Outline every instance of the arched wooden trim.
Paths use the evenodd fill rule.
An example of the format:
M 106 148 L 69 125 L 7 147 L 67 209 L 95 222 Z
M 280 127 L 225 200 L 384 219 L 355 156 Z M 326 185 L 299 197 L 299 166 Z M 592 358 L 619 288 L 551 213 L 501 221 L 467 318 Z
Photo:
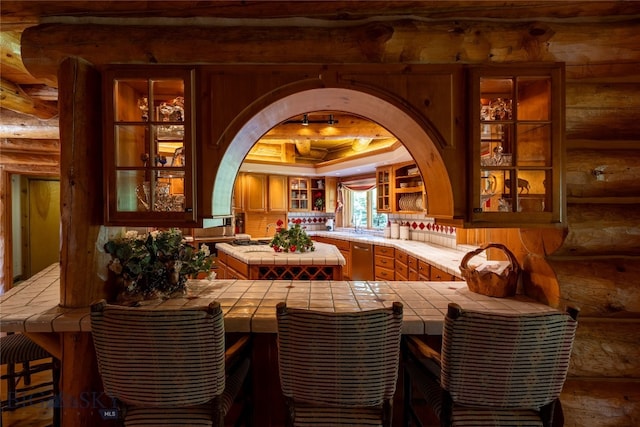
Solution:
M 224 216 L 230 214 L 231 201 L 235 177 L 246 155 L 263 134 L 287 118 L 311 111 L 324 110 L 333 110 L 356 114 L 375 121 L 395 135 L 404 145 L 415 160 L 422 174 L 428 193 L 437 196 L 437 202 L 429 203 L 429 214 L 444 217 L 453 217 L 453 194 L 450 177 L 436 144 L 425 128 L 421 126 L 406 112 L 392 103 L 370 94 L 349 89 L 337 88 L 318 88 L 303 91 L 285 96 L 258 111 L 242 125 L 231 141 L 224 154 L 214 181 L 212 200 L 212 212 L 214 216 Z

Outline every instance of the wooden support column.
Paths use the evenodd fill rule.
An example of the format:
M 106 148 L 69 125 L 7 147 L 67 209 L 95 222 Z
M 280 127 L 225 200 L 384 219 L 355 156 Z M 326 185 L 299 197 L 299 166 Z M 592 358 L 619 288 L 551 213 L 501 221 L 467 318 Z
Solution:
M 105 423 L 102 419 L 99 409 L 108 409 L 114 406 L 103 391 L 102 383 L 98 373 L 97 361 L 95 355 L 91 333 L 74 332 L 72 333 L 62 333 L 62 354 L 61 369 L 62 373 L 60 386 L 61 394 L 61 421 L 62 427 L 92 426 L 98 427 L 104 425 L 113 425 L 113 422 Z
M 60 96 L 59 101 L 60 113 L 61 166 L 60 173 L 62 237 L 61 242 L 61 293 L 60 304 L 64 307 L 85 307 L 90 305 L 92 301 L 104 297 L 104 282 L 95 274 L 95 246 L 103 216 L 102 188 L 101 97 L 100 75 L 91 65 L 77 58 L 67 58 L 62 62 L 59 73 Z
M 61 159 L 60 167 L 61 219 L 62 228 L 60 261 L 61 265 L 61 286 L 60 305 L 64 307 L 88 307 L 93 300 L 103 297 L 104 284 L 95 271 L 95 246 L 102 220 L 102 191 L 101 96 L 100 75 L 91 65 L 77 58 L 67 58 L 61 63 L 59 72 L 60 98 L 60 125 Z M 91 334 L 87 333 L 62 333 L 62 374 L 60 387 L 62 398 L 62 426 L 67 427 L 86 425 L 100 426 L 99 406 L 96 399 L 103 392 L 96 363 Z
M 0 166 L 0 212 L 2 212 L 2 217 L 0 220 L 0 253 L 4 254 L 0 259 L 0 295 L 12 288 L 12 266 L 13 260 L 11 246 L 12 248 L 12 230 L 11 207 L 11 183 L 10 175 L 1 164 Z

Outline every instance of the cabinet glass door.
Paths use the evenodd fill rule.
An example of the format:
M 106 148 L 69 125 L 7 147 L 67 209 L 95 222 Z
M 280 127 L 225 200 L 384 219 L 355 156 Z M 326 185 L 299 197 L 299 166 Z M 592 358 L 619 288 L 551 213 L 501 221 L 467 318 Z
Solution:
M 105 164 L 110 175 L 108 189 L 109 207 L 108 224 L 144 222 L 149 224 L 174 222 L 178 225 L 194 220 L 192 181 L 191 110 L 184 96 L 189 94 L 190 82 L 189 76 L 143 77 L 121 77 L 116 74 L 109 79 L 112 91 L 113 111 L 108 112 L 109 119 L 106 145 Z
M 542 70 L 530 74 L 504 73 L 494 70 L 487 75 L 475 69 L 474 81 L 478 96 L 473 109 L 475 126 L 473 168 L 475 186 L 472 199 L 473 220 L 493 221 L 483 213 L 508 214 L 527 214 L 526 222 L 559 222 L 560 215 L 559 182 L 561 178 L 560 169 L 562 161 L 559 123 L 558 99 L 554 99 L 558 94 L 553 72 Z M 523 215 L 512 215 L 511 220 L 515 222 L 523 222 Z M 493 220 L 502 221 L 499 214 Z

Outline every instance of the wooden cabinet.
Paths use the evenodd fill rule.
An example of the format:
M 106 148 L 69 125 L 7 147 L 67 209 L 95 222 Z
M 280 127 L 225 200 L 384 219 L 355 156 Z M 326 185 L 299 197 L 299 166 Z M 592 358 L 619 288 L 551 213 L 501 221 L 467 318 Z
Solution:
M 395 274 L 395 280 L 400 281 L 404 281 L 409 280 L 408 255 L 407 253 L 399 249 L 395 249 L 395 262 L 394 266 Z
M 432 265 L 430 265 L 430 280 L 433 281 L 454 281 L 456 277 L 452 274 L 446 272 Z
M 289 177 L 289 211 L 310 211 L 310 182 L 309 178 Z
M 563 221 L 561 203 L 562 174 L 564 157 L 562 146 L 563 118 L 563 91 L 564 69 L 559 64 L 522 67 L 475 67 L 470 70 L 471 108 L 472 149 L 471 153 L 470 214 L 471 222 L 484 226 L 507 226 L 559 223 Z
M 391 247 L 381 246 L 376 245 L 374 248 L 374 274 L 375 280 L 384 280 L 391 281 L 395 280 L 395 273 L 394 269 L 395 257 L 395 249 Z
M 244 178 L 244 173 L 239 173 L 236 178 L 234 185 L 233 198 L 233 211 L 236 213 L 244 212 L 244 188 L 243 184 Z
M 268 175 L 268 210 L 271 212 L 287 212 L 288 208 L 288 177 L 283 175 Z
M 196 194 L 194 143 L 193 70 L 188 68 L 123 67 L 107 69 L 104 74 L 104 149 L 103 153 L 105 180 L 105 221 L 106 225 L 161 226 L 189 227 L 198 225 Z
M 345 280 L 351 280 L 351 246 L 348 240 L 337 239 L 320 236 L 313 236 L 312 240 L 324 243 L 331 244 L 337 247 L 345 259 L 346 263 L 342 268 L 343 278 Z
M 407 258 L 408 276 L 408 280 L 411 281 L 415 281 L 419 280 L 418 265 L 418 260 L 417 258 L 412 256 L 408 256 Z
M 334 177 L 325 177 L 325 212 L 334 213 L 336 209 L 337 195 L 337 186 L 338 180 Z
M 392 212 L 392 207 L 393 188 L 392 179 L 392 167 L 384 167 L 376 169 L 376 208 L 377 212 Z
M 417 268 L 418 280 L 423 281 L 430 281 L 431 279 L 430 272 L 430 268 L 431 268 L 430 264 L 426 262 L 421 260 L 417 260 Z
M 244 212 L 267 212 L 267 175 L 263 174 L 246 173 L 243 180 L 244 206 Z
M 392 195 L 393 204 L 392 208 L 394 212 L 403 213 L 420 213 L 426 211 L 426 198 L 423 181 L 419 170 L 415 163 L 402 163 L 404 164 L 395 165 L 393 169 L 393 185 Z

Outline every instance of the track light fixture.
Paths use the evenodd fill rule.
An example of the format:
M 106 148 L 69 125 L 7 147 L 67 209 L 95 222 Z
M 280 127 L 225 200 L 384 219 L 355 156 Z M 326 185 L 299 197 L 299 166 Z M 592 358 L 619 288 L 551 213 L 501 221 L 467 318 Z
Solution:
M 324 124 L 333 125 L 338 123 L 339 121 L 334 119 L 334 115 L 332 114 L 329 115 L 328 119 L 316 120 L 310 120 L 307 112 L 303 116 L 302 120 L 289 120 L 284 122 L 284 124 L 300 124 L 304 126 L 308 126 L 310 124 Z

